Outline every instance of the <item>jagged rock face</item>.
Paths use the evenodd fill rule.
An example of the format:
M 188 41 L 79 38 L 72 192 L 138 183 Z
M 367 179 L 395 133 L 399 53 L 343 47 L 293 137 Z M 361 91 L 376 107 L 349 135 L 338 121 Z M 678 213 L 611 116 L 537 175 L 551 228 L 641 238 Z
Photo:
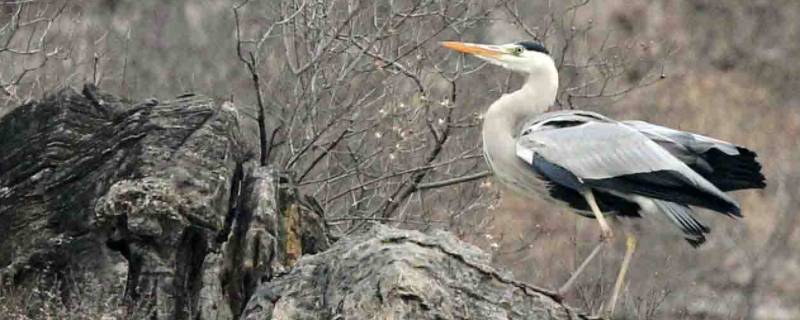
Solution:
M 99 290 L 87 296 L 99 300 L 121 298 L 154 303 L 150 307 L 135 303 L 137 307 L 153 309 L 160 318 L 172 317 L 185 318 L 196 309 L 198 293 L 202 282 L 203 262 L 208 252 L 218 246 L 213 242 L 224 229 L 231 206 L 232 187 L 241 156 L 237 113 L 229 104 L 220 106 L 205 97 L 191 96 L 164 103 L 153 100 L 137 104 L 99 93 L 90 85 L 81 93 L 66 89 L 39 102 L 20 107 L 0 120 L 0 263 L 3 284 L 25 287 L 40 285 L 45 277 L 48 283 L 64 286 L 63 292 L 74 292 L 67 283 L 81 283 L 84 290 Z
M 237 317 L 259 283 L 271 279 L 273 273 L 288 269 L 300 255 L 319 252 L 329 245 L 320 214 L 305 207 L 290 190 L 277 190 L 277 172 L 247 159 L 254 152 L 246 150 L 237 112 L 231 103 L 218 104 L 203 96 L 188 95 L 163 103 L 153 100 L 134 104 L 99 92 L 89 84 L 81 93 L 67 88 L 41 101 L 22 106 L 0 119 L 0 268 L 0 293 L 6 287 L 29 288 L 58 293 L 60 302 L 87 310 L 78 317 L 120 317 L 168 319 L 231 319 Z
M 313 256 L 304 256 L 290 273 L 262 285 L 248 303 L 241 319 L 523 319 L 585 319 L 586 317 L 556 302 L 546 291 L 511 280 L 509 276 L 495 270 L 489 266 L 490 257 L 468 244 L 462 243 L 446 232 L 439 232 L 429 235 L 377 225 L 370 232 L 350 238 L 342 239 L 327 251 Z

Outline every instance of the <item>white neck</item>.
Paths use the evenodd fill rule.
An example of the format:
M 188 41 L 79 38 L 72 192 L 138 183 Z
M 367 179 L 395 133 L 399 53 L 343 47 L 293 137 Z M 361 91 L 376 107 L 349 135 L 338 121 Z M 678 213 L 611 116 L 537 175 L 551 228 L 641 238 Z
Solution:
M 482 132 L 483 148 L 485 157 L 489 165 L 498 179 L 513 187 L 518 184 L 513 183 L 528 171 L 519 169 L 520 162 L 516 156 L 516 146 L 515 137 L 524 121 L 531 117 L 545 112 L 555 101 L 558 85 L 558 75 L 553 65 L 551 72 L 540 72 L 530 75 L 523 87 L 512 93 L 504 95 L 491 105 L 484 117 Z
M 483 134 L 489 134 L 510 133 L 514 136 L 514 131 L 518 129 L 522 122 L 533 116 L 546 112 L 551 105 L 555 102 L 558 86 L 558 74 L 553 64 L 552 69 L 546 72 L 538 72 L 530 74 L 521 88 L 511 93 L 504 95 L 492 104 L 484 116 L 484 121 Z

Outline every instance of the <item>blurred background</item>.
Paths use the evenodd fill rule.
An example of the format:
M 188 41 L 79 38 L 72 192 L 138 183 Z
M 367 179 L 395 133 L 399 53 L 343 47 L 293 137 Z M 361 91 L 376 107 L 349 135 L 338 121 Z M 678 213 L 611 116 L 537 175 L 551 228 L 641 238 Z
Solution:
M 791 0 L 763 1 L 732 0 L 644 1 L 403 0 L 361 1 L 357 0 L 181 1 L 68 1 L 28 0 L 0 2 L 0 117 L 17 106 L 65 87 L 94 83 L 102 90 L 140 101 L 150 97 L 165 100 L 191 91 L 235 104 L 246 123 L 255 157 L 284 171 L 290 184 L 311 195 L 323 210 L 334 238 L 357 233 L 372 221 L 421 230 L 446 229 L 490 253 L 498 266 L 509 270 L 520 280 L 551 288 L 559 287 L 594 245 L 600 233 L 595 222 L 544 202 L 517 196 L 498 187 L 486 171 L 479 139 L 481 113 L 503 93 L 515 90 L 522 80 L 520 76 L 441 49 L 437 43 L 448 39 L 495 44 L 537 38 L 546 44 L 560 69 L 561 89 L 555 109 L 576 108 L 597 111 L 618 119 L 639 119 L 741 144 L 757 152 L 769 184 L 765 190 L 736 192 L 746 217 L 735 220 L 701 209 L 697 216 L 713 228 L 708 242 L 697 249 L 644 222 L 645 235 L 635 256 L 620 308 L 629 319 L 800 319 L 800 222 L 795 211 L 800 204 L 800 41 L 800 2 Z M 592 312 L 607 300 L 625 247 L 618 236 L 613 249 L 602 253 L 567 297 L 567 303 Z

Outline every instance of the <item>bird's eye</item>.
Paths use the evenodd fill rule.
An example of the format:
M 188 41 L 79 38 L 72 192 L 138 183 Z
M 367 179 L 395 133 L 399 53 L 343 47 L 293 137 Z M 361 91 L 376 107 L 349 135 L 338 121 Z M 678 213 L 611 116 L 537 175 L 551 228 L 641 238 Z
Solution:
M 523 48 L 519 47 L 515 47 L 511 49 L 511 53 L 514 55 L 518 56 L 522 54 L 524 50 Z

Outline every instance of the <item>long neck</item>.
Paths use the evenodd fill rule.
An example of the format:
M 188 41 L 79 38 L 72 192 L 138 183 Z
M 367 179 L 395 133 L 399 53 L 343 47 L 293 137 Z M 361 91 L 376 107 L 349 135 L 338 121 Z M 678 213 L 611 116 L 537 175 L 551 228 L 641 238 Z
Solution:
M 555 102 L 558 86 L 558 74 L 553 65 L 551 70 L 530 74 L 526 80 L 525 84 L 518 90 L 504 95 L 491 105 L 484 117 L 483 134 L 510 134 L 513 136 L 515 132 L 526 119 L 532 116 L 543 113 Z
M 484 154 L 489 165 L 498 179 L 513 187 L 518 184 L 513 182 L 528 170 L 519 170 L 520 161 L 516 158 L 515 143 L 515 136 L 523 122 L 530 117 L 545 112 L 555 100 L 558 84 L 558 76 L 553 65 L 552 72 L 543 72 L 528 77 L 526 83 L 518 90 L 512 93 L 504 95 L 491 105 L 484 117 L 482 135 Z

